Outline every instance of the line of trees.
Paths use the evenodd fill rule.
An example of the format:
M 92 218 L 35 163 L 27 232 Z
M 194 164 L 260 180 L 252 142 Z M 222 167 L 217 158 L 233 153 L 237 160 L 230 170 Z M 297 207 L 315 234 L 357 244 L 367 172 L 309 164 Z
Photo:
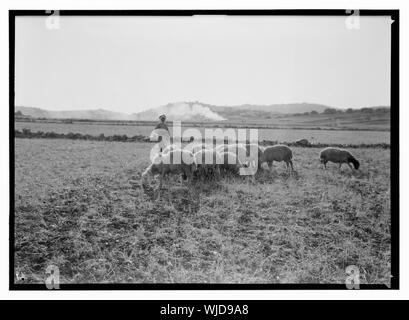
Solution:
M 321 114 L 343 114 L 362 113 L 368 113 L 366 114 L 375 113 L 389 113 L 391 108 L 387 107 L 383 107 L 371 108 L 365 107 L 363 108 L 357 109 L 349 108 L 345 109 L 327 108 L 322 111 Z M 293 114 L 297 116 L 304 115 L 316 115 L 320 113 L 314 110 L 310 112 L 298 113 Z
M 334 114 L 353 113 L 370 113 L 381 112 L 383 113 L 390 112 L 390 108 L 386 107 L 372 108 L 365 107 L 365 108 L 356 109 L 350 108 L 348 108 L 344 110 L 343 109 L 327 108 L 321 113 L 325 114 Z

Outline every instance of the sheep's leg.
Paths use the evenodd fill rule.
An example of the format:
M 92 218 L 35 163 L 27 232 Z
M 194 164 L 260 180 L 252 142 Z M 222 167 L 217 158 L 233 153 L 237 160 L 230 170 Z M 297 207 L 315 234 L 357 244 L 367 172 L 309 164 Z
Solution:
M 163 189 L 162 188 L 164 175 L 162 172 L 159 177 L 159 190 Z
M 166 184 L 168 185 L 168 187 L 166 191 L 167 191 L 168 198 L 168 202 L 171 204 L 172 203 L 171 199 L 172 201 L 171 196 L 170 183 Z
M 291 171 L 294 171 L 292 160 L 289 160 L 290 165 L 291 167 Z
M 202 182 L 205 182 L 207 178 L 207 173 L 206 169 L 202 166 Z
M 268 163 L 269 171 L 272 172 L 273 166 L 273 161 L 269 162 Z
M 286 171 L 290 173 L 290 175 L 292 170 L 290 168 L 290 160 L 286 161 L 285 160 L 286 167 Z
M 203 167 L 204 166 L 200 167 L 200 181 L 203 182 L 204 182 L 206 177 L 205 178 L 206 173 Z
M 157 199 L 158 201 L 159 199 L 160 201 L 162 188 L 164 175 L 162 172 L 159 177 L 159 184 L 157 192 L 158 192 Z
M 259 170 L 263 169 L 263 163 L 262 160 L 261 162 L 259 158 L 258 163 L 258 168 Z
M 328 163 L 325 161 L 323 162 L 325 171 L 327 168 L 326 164 Z
M 247 177 L 249 177 L 247 181 L 248 181 L 248 184 L 253 183 L 251 184 L 255 184 L 256 180 L 255 179 L 255 175 L 253 174 L 249 176 Z
M 249 168 L 255 169 L 253 168 L 255 168 L 255 161 L 254 160 L 250 160 L 249 164 Z
M 167 173 L 164 171 L 162 171 L 159 178 L 159 194 L 158 199 L 162 198 L 161 197 L 163 186 L 163 180 L 165 180 L 165 182 L 169 187 L 170 183 L 170 178 L 169 173 Z
M 144 187 L 149 184 L 150 184 L 151 180 L 151 175 L 152 175 L 150 171 L 148 170 L 146 170 L 142 173 L 141 178 L 141 183 L 142 187 Z
M 216 167 L 216 172 L 217 178 L 220 178 L 221 174 L 221 169 L 219 164 L 217 164 Z
M 340 163 L 339 164 L 339 171 L 341 171 L 342 162 Z
M 186 184 L 189 184 L 191 180 L 191 172 L 189 167 L 186 167 L 182 169 L 182 175 L 185 179 L 184 180 L 186 180 Z M 183 185 L 182 183 L 181 186 Z M 181 181 L 183 182 L 183 180 Z

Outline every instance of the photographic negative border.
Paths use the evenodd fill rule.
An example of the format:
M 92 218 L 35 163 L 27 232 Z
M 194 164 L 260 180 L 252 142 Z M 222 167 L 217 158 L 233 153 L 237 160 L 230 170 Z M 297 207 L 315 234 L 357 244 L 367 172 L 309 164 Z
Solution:
M 391 155 L 391 229 L 391 282 L 389 287 L 385 284 L 360 284 L 360 290 L 381 289 L 399 289 L 399 10 L 359 10 L 359 16 L 390 16 L 393 21 L 391 28 L 391 99 L 390 103 L 391 121 L 390 135 Z M 19 16 L 50 16 L 49 11 L 41 10 L 9 10 L 9 164 L 10 211 L 9 218 L 9 290 L 48 290 L 45 284 L 16 284 L 14 271 L 15 261 L 15 220 L 15 127 L 14 123 L 15 91 L 15 18 Z M 345 283 L 337 284 L 233 284 L 167 283 L 113 284 L 60 284 L 60 290 L 301 290 L 347 290 Z M 332 10 L 321 9 L 263 10 L 255 10 L 63 10 L 59 11 L 59 16 L 179 16 L 212 15 L 257 16 L 340 16 L 347 17 L 352 14 L 340 9 Z

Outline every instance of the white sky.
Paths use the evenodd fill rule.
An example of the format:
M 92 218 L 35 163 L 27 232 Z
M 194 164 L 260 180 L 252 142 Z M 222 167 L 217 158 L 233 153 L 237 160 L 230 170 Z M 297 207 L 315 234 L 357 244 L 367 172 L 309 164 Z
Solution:
M 177 101 L 199 101 L 218 105 L 261 104 L 304 102 L 320 103 L 336 107 L 347 107 L 358 108 L 377 105 L 390 105 L 390 24 L 387 17 L 360 17 L 360 29 L 347 29 L 344 17 L 264 17 L 60 17 L 60 29 L 47 29 L 44 17 L 16 17 L 16 77 L 15 81 L 16 105 L 38 107 L 53 110 L 91 109 L 100 108 L 131 113 Z

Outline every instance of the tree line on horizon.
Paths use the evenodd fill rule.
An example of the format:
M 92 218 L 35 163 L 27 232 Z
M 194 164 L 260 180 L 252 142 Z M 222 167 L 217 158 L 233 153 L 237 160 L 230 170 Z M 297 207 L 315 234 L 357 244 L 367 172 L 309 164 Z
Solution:
M 391 108 L 387 107 L 365 107 L 363 108 L 355 109 L 351 108 L 343 109 L 331 108 L 327 108 L 325 109 L 320 113 L 315 110 L 313 110 L 309 112 L 308 111 L 303 113 L 295 113 L 292 115 L 298 116 L 303 115 L 307 115 L 328 114 L 342 114 L 363 113 L 373 113 L 377 112 L 384 113 L 389 113 Z

